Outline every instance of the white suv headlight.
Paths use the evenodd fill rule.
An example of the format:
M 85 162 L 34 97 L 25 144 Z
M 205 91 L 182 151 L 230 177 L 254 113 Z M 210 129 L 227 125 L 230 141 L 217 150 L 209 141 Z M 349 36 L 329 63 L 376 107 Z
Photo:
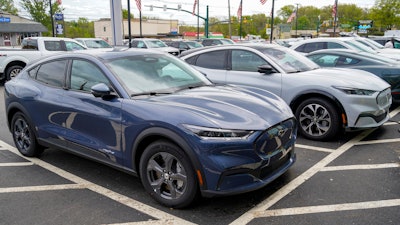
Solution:
M 366 95 L 370 96 L 377 92 L 378 91 L 364 89 L 352 88 L 348 87 L 344 87 L 332 86 L 335 88 L 347 94 L 352 95 Z

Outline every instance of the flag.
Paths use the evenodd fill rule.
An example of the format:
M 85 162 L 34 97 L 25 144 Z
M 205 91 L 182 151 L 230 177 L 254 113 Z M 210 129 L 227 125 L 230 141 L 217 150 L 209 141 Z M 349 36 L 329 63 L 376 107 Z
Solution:
M 261 4 L 264 5 L 267 1 L 268 0 L 260 0 Z
M 336 17 L 337 9 L 337 0 L 335 0 L 335 2 L 332 9 L 332 17 L 335 18 Z
M 240 3 L 237 13 L 238 20 L 241 20 L 242 14 L 242 0 L 240 2 Z
M 60 6 L 62 4 L 62 0 L 58 0 L 56 1 Z
M 197 0 L 194 1 L 194 2 L 192 15 L 196 14 L 195 13 L 197 2 Z
M 141 0 L 135 0 L 136 2 L 137 7 L 140 12 L 141 12 Z
M 297 16 L 297 13 L 295 9 L 292 14 L 290 16 L 287 21 L 287 23 L 291 23 L 293 19 Z

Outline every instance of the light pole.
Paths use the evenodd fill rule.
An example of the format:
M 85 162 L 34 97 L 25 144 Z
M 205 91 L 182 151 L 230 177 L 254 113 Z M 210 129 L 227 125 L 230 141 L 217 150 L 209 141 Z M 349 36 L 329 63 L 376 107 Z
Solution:
M 274 20 L 274 6 L 275 0 L 273 0 L 272 3 L 271 19 L 271 32 L 270 39 L 270 43 L 272 43 L 273 37 L 273 32 L 274 26 L 273 28 Z
M 298 22 L 298 18 L 297 20 L 298 16 L 298 5 L 300 4 L 296 3 L 296 13 L 295 17 L 296 15 L 295 22 L 295 28 L 296 30 L 295 35 L 297 39 Z
M 51 0 L 49 0 L 50 10 L 51 23 L 52 31 L 52 36 L 55 37 L 54 26 L 54 21 L 53 16 L 52 5 Z

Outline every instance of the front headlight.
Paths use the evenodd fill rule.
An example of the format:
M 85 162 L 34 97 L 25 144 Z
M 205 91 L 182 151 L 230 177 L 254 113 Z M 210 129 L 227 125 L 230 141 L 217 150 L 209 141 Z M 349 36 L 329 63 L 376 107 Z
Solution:
M 255 131 L 244 130 L 240 130 L 222 129 L 216 128 L 204 127 L 186 124 L 183 124 L 183 126 L 192 132 L 196 135 L 203 139 L 245 139 L 249 137 Z
M 347 94 L 352 95 L 366 95 L 370 96 L 377 92 L 378 91 L 364 89 L 352 88 L 348 87 L 344 87 L 332 86 L 335 88 Z

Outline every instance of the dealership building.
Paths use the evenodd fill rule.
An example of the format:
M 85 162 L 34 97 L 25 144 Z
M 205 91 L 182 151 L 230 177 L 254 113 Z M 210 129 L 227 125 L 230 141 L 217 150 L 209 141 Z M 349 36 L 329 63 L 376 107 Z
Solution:
M 28 37 L 42 36 L 42 32 L 48 31 L 47 28 L 40 23 L 29 20 L 25 18 L 9 14 L 0 10 L 0 46 L 19 46 L 23 38 Z

